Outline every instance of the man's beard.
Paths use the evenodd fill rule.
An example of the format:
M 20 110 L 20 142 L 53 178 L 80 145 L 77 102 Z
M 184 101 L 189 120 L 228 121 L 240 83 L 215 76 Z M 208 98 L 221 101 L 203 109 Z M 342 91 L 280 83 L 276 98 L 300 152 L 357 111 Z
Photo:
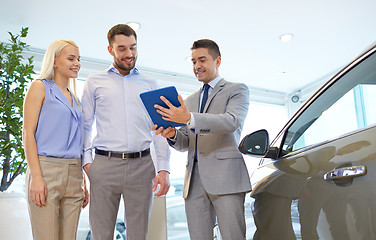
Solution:
M 125 64 L 120 60 L 120 62 L 118 59 L 114 59 L 116 60 L 114 61 L 116 66 L 120 69 L 125 71 L 129 71 L 133 69 L 135 66 L 135 65 L 137 58 L 133 57 L 131 58 L 125 58 L 128 59 L 133 59 L 133 61 L 131 65 Z

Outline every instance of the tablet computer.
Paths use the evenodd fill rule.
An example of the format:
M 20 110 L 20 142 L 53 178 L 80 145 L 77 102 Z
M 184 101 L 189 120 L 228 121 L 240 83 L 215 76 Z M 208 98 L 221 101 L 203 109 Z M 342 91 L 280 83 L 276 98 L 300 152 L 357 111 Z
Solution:
M 174 106 L 179 107 L 180 103 L 178 99 L 178 94 L 176 89 L 173 85 L 169 87 L 161 88 L 159 89 L 146 92 L 140 94 L 140 97 L 146 109 L 154 124 L 156 124 L 160 127 L 166 128 L 170 126 L 173 127 L 177 127 L 185 125 L 186 124 L 181 123 L 177 123 L 169 121 L 163 120 L 161 114 L 157 113 L 157 109 L 153 105 L 157 104 L 165 108 L 169 108 L 168 107 L 159 97 L 163 96 L 173 104 Z

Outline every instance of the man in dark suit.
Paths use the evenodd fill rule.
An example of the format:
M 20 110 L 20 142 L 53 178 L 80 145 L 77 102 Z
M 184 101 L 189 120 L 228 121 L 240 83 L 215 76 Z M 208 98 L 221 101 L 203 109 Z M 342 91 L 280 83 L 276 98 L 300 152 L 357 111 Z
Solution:
M 219 76 L 218 68 L 221 62 L 221 55 L 217 45 L 213 40 L 204 39 L 193 42 L 192 53 L 193 70 L 198 80 L 205 84 L 202 88 L 188 97 L 185 102 L 179 95 L 180 107 L 174 107 L 165 97 L 160 97 L 170 108 L 164 108 L 158 105 L 156 107 L 165 120 L 186 124 L 186 126 L 176 129 L 170 127 L 166 129 L 154 125 L 152 130 L 168 139 L 169 145 L 180 151 L 188 151 L 188 160 L 186 168 L 183 197 L 185 198 L 185 204 L 190 236 L 192 240 L 213 240 L 213 228 L 217 219 L 222 237 L 227 240 L 232 239 L 236 240 L 245 239 L 246 228 L 244 214 L 244 206 L 245 194 L 251 190 L 251 186 L 247 169 L 241 153 L 237 149 L 243 124 L 247 114 L 249 102 L 249 91 L 247 85 L 228 82 Z

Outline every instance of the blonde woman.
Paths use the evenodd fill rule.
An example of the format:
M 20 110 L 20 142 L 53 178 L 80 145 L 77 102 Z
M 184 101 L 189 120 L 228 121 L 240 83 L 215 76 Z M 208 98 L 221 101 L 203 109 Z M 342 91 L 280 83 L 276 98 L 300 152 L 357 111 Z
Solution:
M 83 149 L 83 114 L 75 93 L 75 81 L 81 66 L 78 46 L 72 40 L 56 40 L 49 45 L 44 57 L 40 77 L 31 84 L 24 101 L 23 141 L 28 167 L 26 178 L 25 188 L 33 234 L 33 238 L 39 240 L 71 240 L 76 239 L 77 228 L 81 207 L 85 207 L 88 202 L 88 194 L 83 178 L 83 172 L 81 166 L 81 157 Z

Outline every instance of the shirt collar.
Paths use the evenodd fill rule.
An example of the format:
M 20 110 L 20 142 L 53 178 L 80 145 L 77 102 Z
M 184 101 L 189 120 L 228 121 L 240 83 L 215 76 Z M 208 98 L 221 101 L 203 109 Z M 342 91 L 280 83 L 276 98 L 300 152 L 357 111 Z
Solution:
M 111 72 L 110 71 L 118 74 L 121 75 L 118 70 L 118 69 L 115 68 L 113 64 L 111 65 L 107 68 L 107 72 Z M 139 69 L 136 67 L 135 67 L 130 71 L 129 75 L 132 75 L 139 74 Z
M 221 76 L 217 76 L 217 77 L 209 82 L 208 85 L 213 89 L 222 78 Z

